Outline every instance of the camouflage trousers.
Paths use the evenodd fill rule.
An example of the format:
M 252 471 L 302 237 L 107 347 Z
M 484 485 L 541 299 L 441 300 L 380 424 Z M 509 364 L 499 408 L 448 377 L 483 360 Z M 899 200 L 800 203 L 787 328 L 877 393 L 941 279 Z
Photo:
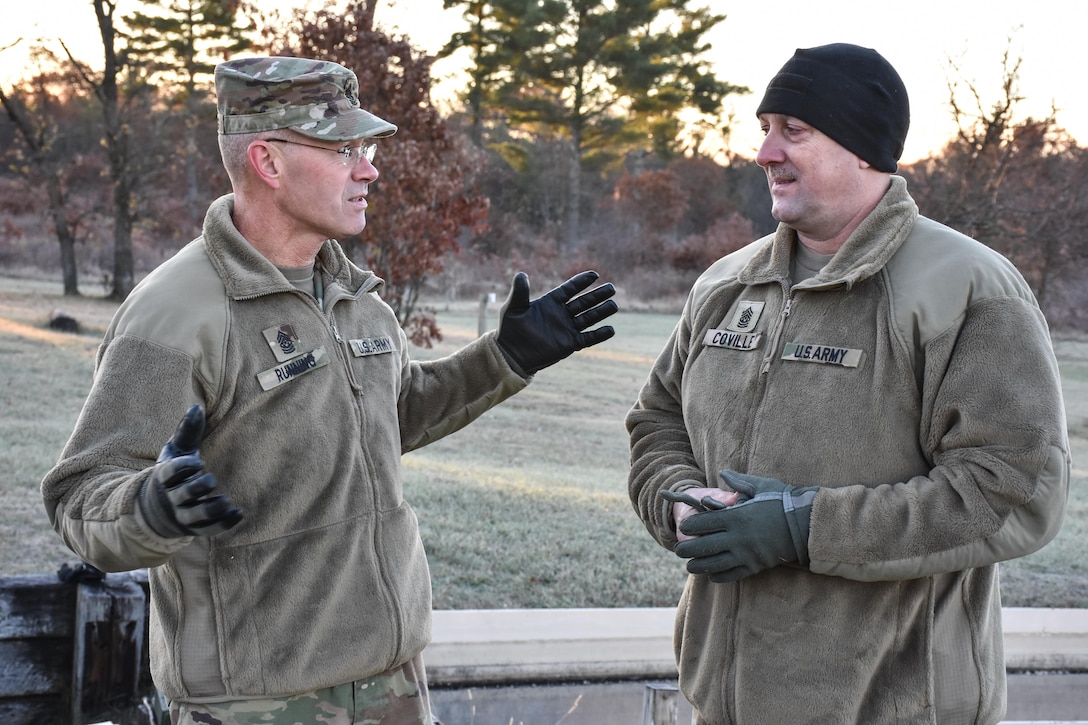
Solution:
M 417 657 L 401 667 L 379 674 L 367 679 L 288 697 L 268 699 L 251 699 L 217 703 L 195 703 L 175 701 L 170 703 L 170 723 L 177 725 L 441 725 L 431 714 L 426 680 L 421 657 Z

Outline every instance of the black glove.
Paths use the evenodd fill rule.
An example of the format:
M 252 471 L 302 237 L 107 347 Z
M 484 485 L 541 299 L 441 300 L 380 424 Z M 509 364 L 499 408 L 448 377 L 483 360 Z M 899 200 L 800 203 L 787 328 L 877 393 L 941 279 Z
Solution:
M 677 544 L 673 551 L 679 556 L 690 559 L 686 567 L 692 574 L 706 574 L 715 583 L 735 581 L 785 563 L 796 563 L 808 567 L 808 539 L 811 508 L 818 487 L 796 488 L 775 479 L 747 475 L 726 470 L 719 474 L 729 486 L 747 499 L 723 509 L 694 514 L 683 521 L 680 527 L 682 533 L 697 537 Z
M 192 405 L 181 420 L 173 436 L 162 449 L 156 465 L 140 492 L 139 505 L 148 525 L 160 536 L 171 538 L 190 536 L 210 536 L 224 532 L 238 524 L 242 518 L 241 510 L 233 506 L 226 495 L 212 495 L 216 485 L 215 477 L 204 470 L 204 464 L 199 452 L 205 424 L 204 410 L 200 405 Z
M 585 331 L 616 312 L 619 308 L 611 298 L 615 293 L 615 287 L 609 282 L 581 295 L 599 276 L 595 271 L 586 271 L 575 276 L 536 300 L 529 302 L 529 280 L 525 273 L 520 272 L 515 275 L 510 293 L 501 311 L 498 329 L 498 345 L 517 372 L 527 376 L 558 362 L 576 351 L 607 340 L 614 335 L 614 327 L 607 326 Z

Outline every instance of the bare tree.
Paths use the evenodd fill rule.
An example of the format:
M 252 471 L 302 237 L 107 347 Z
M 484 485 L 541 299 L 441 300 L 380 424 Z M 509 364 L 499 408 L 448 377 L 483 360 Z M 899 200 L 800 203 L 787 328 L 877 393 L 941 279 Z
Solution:
M 129 143 L 129 127 L 127 121 L 127 103 L 138 94 L 121 94 L 119 79 L 124 69 L 124 63 L 117 50 L 116 43 L 118 32 L 114 22 L 117 0 L 92 0 L 96 15 L 104 53 L 104 66 L 101 75 L 94 74 L 87 66 L 72 55 L 66 45 L 62 44 L 69 60 L 81 80 L 99 102 L 104 124 L 104 135 L 109 170 L 113 188 L 114 253 L 111 298 L 121 300 L 127 297 L 135 283 L 132 243 L 132 234 L 136 214 L 135 193 L 136 182 Z
M 954 76 L 948 82 L 951 109 L 958 133 L 942 152 L 905 170 L 922 213 L 976 238 L 1010 258 L 1024 274 L 1045 310 L 1051 281 L 1072 262 L 1081 262 L 1088 252 L 1088 226 L 1088 200 L 1082 192 L 1085 154 L 1058 124 L 1055 108 L 1044 119 L 1018 118 L 1017 111 L 1024 98 L 1018 86 L 1023 59 L 1007 48 L 1003 55 L 1000 91 L 996 100 L 988 103 L 976 84 Z M 958 73 L 960 69 L 950 60 L 951 72 Z
M 47 212 L 59 244 L 64 295 L 79 296 L 77 264 L 75 250 L 76 236 L 74 226 L 67 214 L 67 193 L 62 178 L 63 159 L 57 152 L 58 127 L 55 114 L 49 108 L 51 96 L 45 87 L 45 80 L 40 73 L 33 85 L 22 93 L 15 89 L 8 93 L 0 86 L 0 101 L 26 147 L 26 160 L 29 166 L 41 179 L 46 191 L 48 200 Z

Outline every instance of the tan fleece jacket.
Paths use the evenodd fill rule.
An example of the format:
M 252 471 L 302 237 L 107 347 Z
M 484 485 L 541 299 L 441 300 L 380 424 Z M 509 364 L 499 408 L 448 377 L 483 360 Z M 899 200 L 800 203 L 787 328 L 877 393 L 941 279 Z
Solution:
M 890 190 L 820 274 L 791 287 L 788 266 L 796 236 L 787 226 L 714 264 L 693 286 L 683 314 L 626 421 L 631 437 L 630 495 L 638 513 L 655 540 L 670 550 L 677 542 L 669 507 L 656 493 L 690 479 L 715 487 L 724 468 L 816 487 L 809 539 L 810 568 L 779 567 L 729 585 L 691 575 L 679 606 L 676 642 L 682 689 L 707 723 L 997 723 L 1005 709 L 1005 689 L 997 562 L 1031 553 L 1051 540 L 1060 526 L 1068 489 L 1068 442 L 1059 378 L 1046 324 L 1026 283 L 1006 259 L 959 233 L 918 215 L 902 177 L 892 177 Z
M 491 332 L 450 357 L 431 362 L 412 362 L 394 313 L 376 294 L 381 281 L 351 264 L 335 241 L 326 242 L 317 259 L 324 278 L 324 312 L 241 237 L 231 221 L 233 198 L 227 195 L 211 205 L 202 236 L 150 274 L 119 309 L 100 347 L 93 386 L 69 443 L 41 486 L 47 513 L 66 543 L 85 560 L 107 571 L 150 567 L 152 601 L 151 656 L 155 683 L 170 699 L 209 700 L 289 695 L 359 679 L 402 664 L 421 652 L 430 637 L 430 581 L 416 518 L 401 492 L 400 455 L 458 429 L 527 384 L 507 366 Z M 245 515 L 239 526 L 212 538 L 161 539 L 148 528 L 135 504 L 137 492 L 188 405 L 204 404 L 208 423 L 202 451 L 207 468 Z

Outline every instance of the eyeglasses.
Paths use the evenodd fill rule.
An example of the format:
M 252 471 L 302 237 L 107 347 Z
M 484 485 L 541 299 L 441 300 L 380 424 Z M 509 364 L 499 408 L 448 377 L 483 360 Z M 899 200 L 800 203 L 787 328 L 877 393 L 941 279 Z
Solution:
M 340 155 L 342 164 L 346 166 L 357 166 L 363 158 L 372 163 L 376 155 L 377 143 L 372 141 L 353 146 L 346 146 L 336 149 L 280 138 L 269 138 L 263 140 L 279 142 L 313 148 L 332 152 Z

